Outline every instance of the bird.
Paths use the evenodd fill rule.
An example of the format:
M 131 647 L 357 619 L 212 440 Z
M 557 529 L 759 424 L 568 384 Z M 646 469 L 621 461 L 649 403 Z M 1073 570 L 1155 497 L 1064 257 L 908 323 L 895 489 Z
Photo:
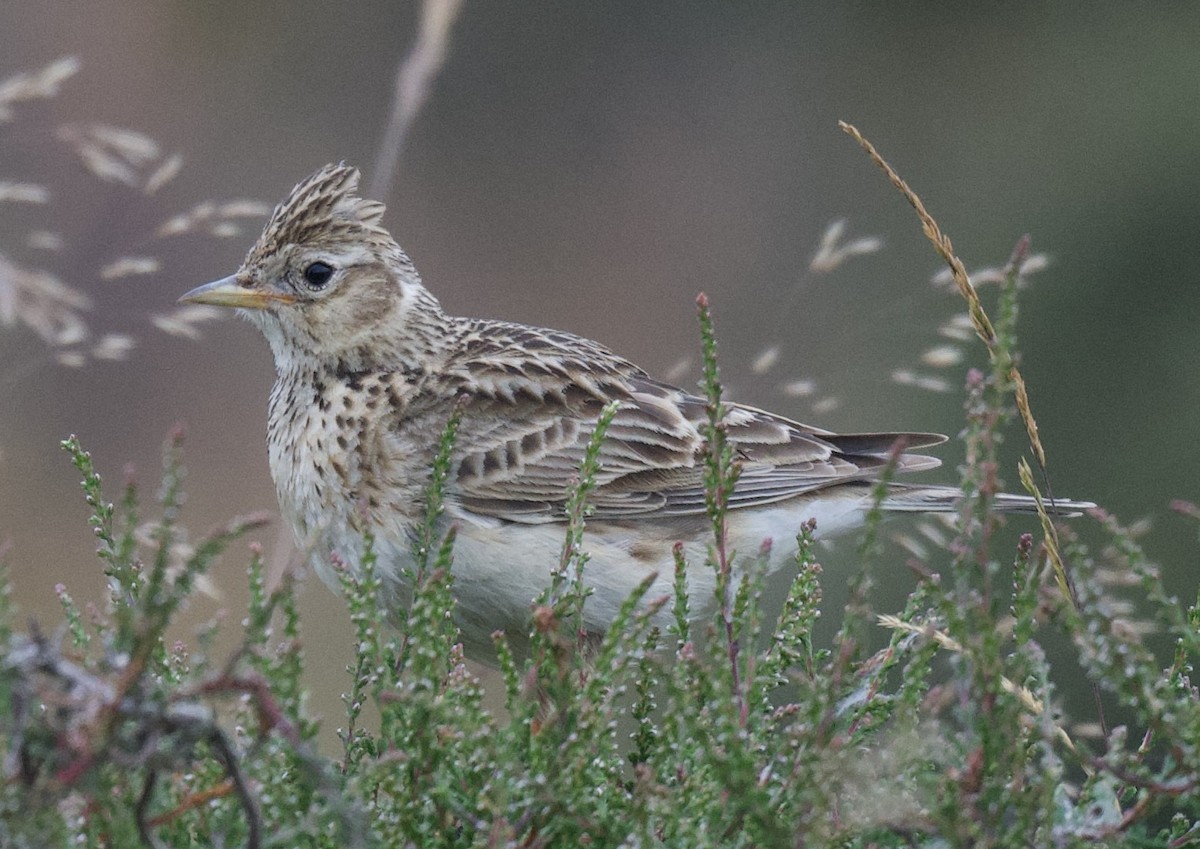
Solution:
M 422 531 L 433 456 L 452 413 L 460 416 L 445 487 L 440 528 L 456 527 L 452 566 L 456 618 L 466 654 L 487 661 L 497 630 L 519 640 L 528 632 L 533 604 L 558 566 L 568 520 L 566 500 L 602 411 L 617 404 L 600 447 L 586 523 L 583 628 L 602 635 L 636 587 L 649 580 L 647 599 L 671 594 L 677 542 L 687 562 L 691 618 L 701 620 L 715 613 L 715 571 L 704 564 L 713 536 L 705 500 L 706 398 L 660 380 L 597 342 L 568 332 L 503 321 L 451 316 L 425 286 L 410 258 L 382 223 L 384 204 L 358 196 L 359 171 L 343 163 L 326 165 L 299 183 L 275 209 L 236 273 L 184 293 L 181 302 L 234 308 L 263 332 L 273 356 L 277 376 L 268 403 L 267 454 L 282 516 L 317 575 L 337 590 L 340 569 L 358 570 L 370 535 L 387 616 L 400 621 L 411 599 L 414 542 Z M 934 469 L 941 461 L 921 451 L 947 440 L 936 432 L 834 433 L 754 407 L 726 402 L 723 428 L 740 470 L 726 516 L 727 549 L 756 557 L 769 540 L 768 573 L 793 563 L 801 526 L 812 519 L 820 537 L 840 535 L 862 524 L 886 475 L 885 492 L 878 505 L 885 513 L 944 513 L 959 510 L 964 494 L 954 486 L 894 481 L 893 476 Z M 997 494 L 992 509 L 1003 512 L 1034 512 L 1033 498 Z M 1055 515 L 1072 515 L 1094 506 L 1089 502 L 1059 500 L 1050 506 Z

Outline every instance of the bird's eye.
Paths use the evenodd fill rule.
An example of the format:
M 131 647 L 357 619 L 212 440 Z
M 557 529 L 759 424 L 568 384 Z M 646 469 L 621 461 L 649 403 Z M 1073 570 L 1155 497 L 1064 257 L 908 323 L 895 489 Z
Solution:
M 308 265 L 303 272 L 303 276 L 306 283 L 309 287 L 315 290 L 319 290 L 325 287 L 332 278 L 334 271 L 333 267 L 324 262 L 317 261 Z

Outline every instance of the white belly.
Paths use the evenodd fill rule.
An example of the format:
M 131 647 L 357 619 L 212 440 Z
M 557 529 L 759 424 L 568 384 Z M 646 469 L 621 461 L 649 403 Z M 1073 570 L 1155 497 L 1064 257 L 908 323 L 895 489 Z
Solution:
M 550 585 L 552 571 L 560 564 L 565 534 L 565 524 L 522 525 L 474 522 L 464 516 L 459 522 L 452 569 L 458 621 L 469 655 L 482 658 L 491 655 L 491 633 L 503 629 L 519 651 L 530 628 L 531 603 Z M 690 619 L 697 622 L 710 620 L 717 608 L 715 571 L 708 561 L 713 536 L 705 516 L 671 522 L 588 523 L 582 547 L 589 557 L 584 570 L 584 584 L 593 591 L 584 605 L 584 626 L 589 632 L 603 633 L 631 593 L 650 575 L 656 576 L 642 602 L 665 598 L 655 622 L 664 632 L 673 619 L 674 543 L 681 540 L 687 568 Z M 822 538 L 836 535 L 861 525 L 869 499 L 858 490 L 817 501 L 798 501 L 729 514 L 729 550 L 736 576 L 758 557 L 765 541 L 771 542 L 765 565 L 768 574 L 794 567 L 797 536 L 805 519 L 815 518 Z

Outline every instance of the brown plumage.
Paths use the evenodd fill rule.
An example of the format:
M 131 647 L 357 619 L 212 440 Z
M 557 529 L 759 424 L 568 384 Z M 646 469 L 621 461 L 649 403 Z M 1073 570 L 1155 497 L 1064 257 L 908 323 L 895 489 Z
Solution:
M 236 307 L 262 330 L 272 348 L 278 377 L 269 405 L 268 454 L 281 509 L 318 573 L 333 583 L 332 558 L 354 565 L 361 555 L 364 530 L 374 534 L 384 577 L 399 610 L 407 592 L 400 574 L 409 559 L 412 537 L 423 518 L 423 495 L 435 446 L 455 405 L 463 409 L 445 515 L 460 526 L 454 568 L 461 624 L 469 652 L 486 655 L 493 629 L 525 631 L 529 603 L 547 581 L 561 543 L 565 498 L 601 409 L 611 400 L 621 401 L 602 448 L 588 531 L 588 582 L 597 589 L 584 611 L 589 627 L 601 630 L 633 587 L 652 571 L 666 592 L 672 569 L 671 545 L 681 540 L 694 565 L 701 568 L 708 539 L 703 482 L 705 400 L 662 382 L 597 343 L 565 332 L 501 322 L 447 316 L 422 283 L 411 261 L 380 223 L 384 205 L 357 197 L 358 172 L 343 165 L 330 165 L 303 181 L 276 209 L 237 274 L 187 293 L 185 301 Z M 858 524 L 870 504 L 870 491 L 899 443 L 898 473 L 931 469 L 940 461 L 918 452 L 945 439 L 926 433 L 834 434 L 736 403 L 730 406 L 725 424 L 743 470 L 730 503 L 729 529 L 733 549 L 756 552 L 765 538 L 775 539 L 771 567 L 789 562 L 801 522 L 815 517 L 819 533 L 836 533 Z M 951 487 L 891 483 L 882 507 L 897 511 L 953 510 L 962 493 Z M 692 569 L 694 615 L 706 616 L 712 570 Z M 1003 494 L 995 500 L 999 510 L 1029 511 L 1031 499 Z M 1064 513 L 1091 505 L 1059 502 Z

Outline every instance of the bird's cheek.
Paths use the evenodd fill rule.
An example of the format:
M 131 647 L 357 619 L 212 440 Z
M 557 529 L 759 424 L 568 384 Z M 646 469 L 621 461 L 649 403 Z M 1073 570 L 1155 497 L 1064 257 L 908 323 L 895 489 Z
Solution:
M 386 322 L 394 306 L 394 300 L 380 293 L 370 292 L 361 297 L 356 298 L 350 306 L 350 320 L 357 326 L 377 326 Z

